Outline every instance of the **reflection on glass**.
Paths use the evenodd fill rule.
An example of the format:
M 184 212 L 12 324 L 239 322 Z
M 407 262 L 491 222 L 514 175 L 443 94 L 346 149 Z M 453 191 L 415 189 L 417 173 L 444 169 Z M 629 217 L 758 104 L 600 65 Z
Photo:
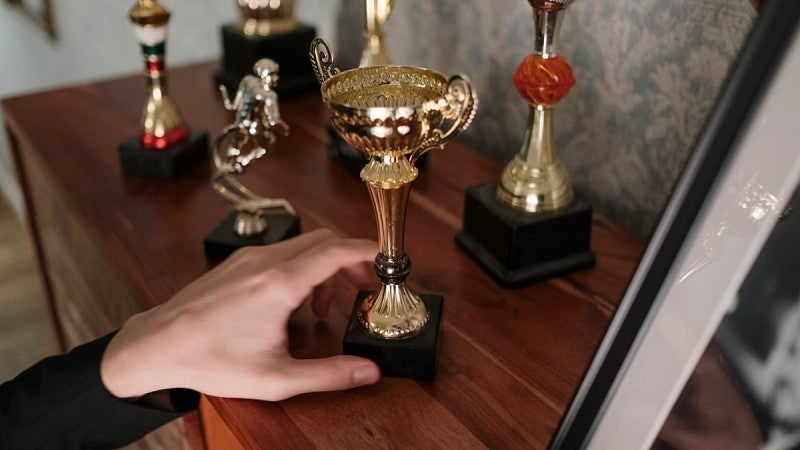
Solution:
M 800 191 L 796 191 L 784 213 L 739 290 L 737 306 L 723 322 L 676 403 L 654 445 L 653 449 L 692 448 L 760 448 L 772 450 L 800 448 L 800 275 L 800 216 L 794 212 L 800 205 Z M 750 205 L 764 205 L 760 200 Z

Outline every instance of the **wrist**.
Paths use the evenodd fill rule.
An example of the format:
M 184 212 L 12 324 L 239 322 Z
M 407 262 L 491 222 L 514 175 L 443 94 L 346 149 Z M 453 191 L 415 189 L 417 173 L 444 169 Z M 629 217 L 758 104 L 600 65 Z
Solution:
M 167 389 L 169 381 L 165 375 L 168 368 L 160 360 L 167 351 L 167 346 L 158 345 L 160 340 L 158 335 L 159 327 L 152 323 L 153 319 L 148 311 L 131 317 L 110 341 L 103 354 L 100 365 L 100 374 L 103 384 L 110 393 L 118 398 L 130 401 L 136 401 L 149 394 Z

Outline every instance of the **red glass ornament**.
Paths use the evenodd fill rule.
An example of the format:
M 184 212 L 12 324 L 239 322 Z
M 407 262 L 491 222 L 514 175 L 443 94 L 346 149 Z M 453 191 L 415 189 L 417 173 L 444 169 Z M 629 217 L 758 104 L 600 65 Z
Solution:
M 561 56 L 546 58 L 539 54 L 534 53 L 527 56 L 519 65 L 513 76 L 513 82 L 521 96 L 531 105 L 550 106 L 561 100 L 576 82 L 570 64 Z

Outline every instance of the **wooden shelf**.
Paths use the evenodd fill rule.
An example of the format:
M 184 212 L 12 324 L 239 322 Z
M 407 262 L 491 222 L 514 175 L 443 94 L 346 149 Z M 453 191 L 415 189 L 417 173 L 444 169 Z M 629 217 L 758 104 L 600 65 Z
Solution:
M 407 217 L 406 249 L 414 264 L 408 283 L 416 292 L 442 294 L 445 300 L 437 378 L 424 381 L 384 377 L 377 385 L 345 392 L 304 395 L 277 403 L 211 398 L 203 403 L 227 432 L 246 448 L 399 446 L 403 447 L 544 447 L 549 442 L 611 318 L 645 247 L 642 241 L 595 214 L 591 247 L 597 254 L 597 266 L 514 290 L 500 288 L 453 240 L 460 227 L 466 187 L 498 178 L 502 166 L 455 142 L 430 154 L 428 164 L 414 184 Z M 119 327 L 129 315 L 161 303 L 212 265 L 204 258 L 202 240 L 232 208 L 209 187 L 209 165 L 200 164 L 178 180 L 160 180 L 123 175 L 117 157 L 117 144 L 136 134 L 146 86 L 140 75 L 5 99 L 2 105 L 42 272 L 65 350 Z M 281 113 L 292 129 L 288 138 L 280 139 L 270 155 L 248 167 L 246 185 L 263 196 L 288 198 L 299 212 L 303 232 L 325 226 L 347 236 L 377 238 L 373 214 L 364 183 L 326 157 L 327 115 L 317 91 L 281 100 Z M 233 118 L 223 107 L 211 79 L 217 64 L 208 63 L 170 70 L 170 90 L 190 127 L 208 131 L 211 139 Z M 342 283 L 328 321 L 316 321 L 306 308 L 299 310 L 290 327 L 292 352 L 301 358 L 340 354 L 345 321 L 357 293 Z M 182 427 L 188 441 L 198 446 L 196 416 L 188 417 Z M 210 446 L 217 441 L 206 426 Z

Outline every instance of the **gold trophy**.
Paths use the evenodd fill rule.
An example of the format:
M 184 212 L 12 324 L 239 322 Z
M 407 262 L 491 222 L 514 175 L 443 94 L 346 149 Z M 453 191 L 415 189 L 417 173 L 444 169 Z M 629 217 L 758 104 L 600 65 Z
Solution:
M 393 0 L 364 0 L 364 45 L 361 58 L 358 67 L 368 67 L 378 65 L 388 65 L 392 63 L 385 45 L 384 34 L 382 29 L 392 10 Z M 329 140 L 328 147 L 328 154 L 330 159 L 341 164 L 353 174 L 359 174 L 368 158 L 364 153 L 345 142 L 332 127 L 328 127 Z M 417 168 L 423 168 L 427 159 L 423 157 L 417 164 Z
M 237 5 L 241 15 L 239 27 L 244 34 L 248 36 L 265 36 L 273 34 L 281 34 L 290 32 L 296 30 L 299 25 L 298 21 L 294 18 L 294 0 L 288 0 L 277 1 L 271 0 L 237 0 Z
M 312 88 L 317 84 L 309 63 L 305 56 L 306 50 L 317 33 L 313 27 L 300 23 L 294 16 L 295 0 L 236 0 L 236 5 L 241 17 L 237 23 L 225 25 L 221 29 L 223 52 L 222 67 L 214 76 L 216 83 L 224 85 L 232 94 L 242 78 L 251 73 L 251 68 L 260 58 L 271 58 L 283 68 L 282 81 L 277 88 L 280 95 L 291 94 Z
M 384 43 L 382 27 L 388 18 L 391 11 L 393 0 L 365 0 L 365 43 L 360 62 L 358 67 L 366 67 L 378 65 L 386 65 L 391 64 L 391 60 L 385 47 Z
M 284 199 L 263 198 L 245 187 L 237 178 L 253 161 L 266 157 L 279 135 L 286 136 L 290 127 L 281 119 L 278 102 L 278 96 L 275 90 L 279 77 L 279 65 L 271 59 L 261 59 L 255 63 L 253 70 L 256 75 L 246 75 L 240 83 L 232 101 L 225 86 L 219 86 L 225 108 L 235 112 L 235 122 L 224 128 L 215 141 L 212 151 L 214 170 L 212 186 L 217 193 L 234 204 L 235 211 L 223 220 L 221 224 L 205 238 L 204 247 L 207 258 L 214 260 L 222 260 L 235 250 L 245 246 L 266 245 L 297 235 L 299 231 L 299 219 L 290 203 Z
M 595 256 L 590 249 L 591 207 L 575 200 L 569 175 L 555 151 L 552 135 L 553 106 L 566 95 L 575 82 L 571 67 L 557 52 L 557 39 L 564 12 L 574 0 L 527 0 L 532 7 L 535 27 L 534 52 L 525 58 L 514 73 L 513 81 L 519 93 L 529 105 L 529 121 L 520 150 L 505 168 L 499 182 L 470 187 L 466 194 L 463 230 L 458 233 L 457 241 L 502 284 L 515 286 L 594 264 Z
M 154 0 L 140 0 L 129 10 L 129 19 L 133 23 L 136 38 L 141 47 L 145 65 L 145 74 L 147 82 L 147 96 L 141 119 L 141 135 L 119 144 L 120 161 L 124 172 L 168 178 L 174 177 L 185 171 L 188 165 L 205 158 L 207 143 L 207 133 L 191 131 L 184 121 L 177 106 L 169 95 L 167 87 L 165 63 L 165 45 L 170 12 Z
M 458 75 L 448 78 L 435 71 L 416 67 L 385 65 L 359 68 L 342 72 L 333 67 L 333 56 L 326 42 L 318 38 L 312 42 L 310 54 L 315 72 L 320 83 L 323 100 L 328 107 L 333 127 L 343 140 L 367 155 L 369 159 L 359 174 L 367 187 L 373 206 L 378 227 L 379 254 L 375 258 L 374 267 L 382 285 L 377 292 L 360 292 L 344 338 L 344 353 L 372 358 L 387 376 L 432 377 L 435 373 L 436 350 L 443 298 L 437 295 L 417 295 L 407 287 L 406 280 L 411 268 L 411 261 L 404 249 L 405 217 L 412 181 L 419 175 L 415 163 L 421 155 L 434 148 L 439 148 L 469 125 L 475 112 L 476 98 L 471 85 L 465 77 Z

